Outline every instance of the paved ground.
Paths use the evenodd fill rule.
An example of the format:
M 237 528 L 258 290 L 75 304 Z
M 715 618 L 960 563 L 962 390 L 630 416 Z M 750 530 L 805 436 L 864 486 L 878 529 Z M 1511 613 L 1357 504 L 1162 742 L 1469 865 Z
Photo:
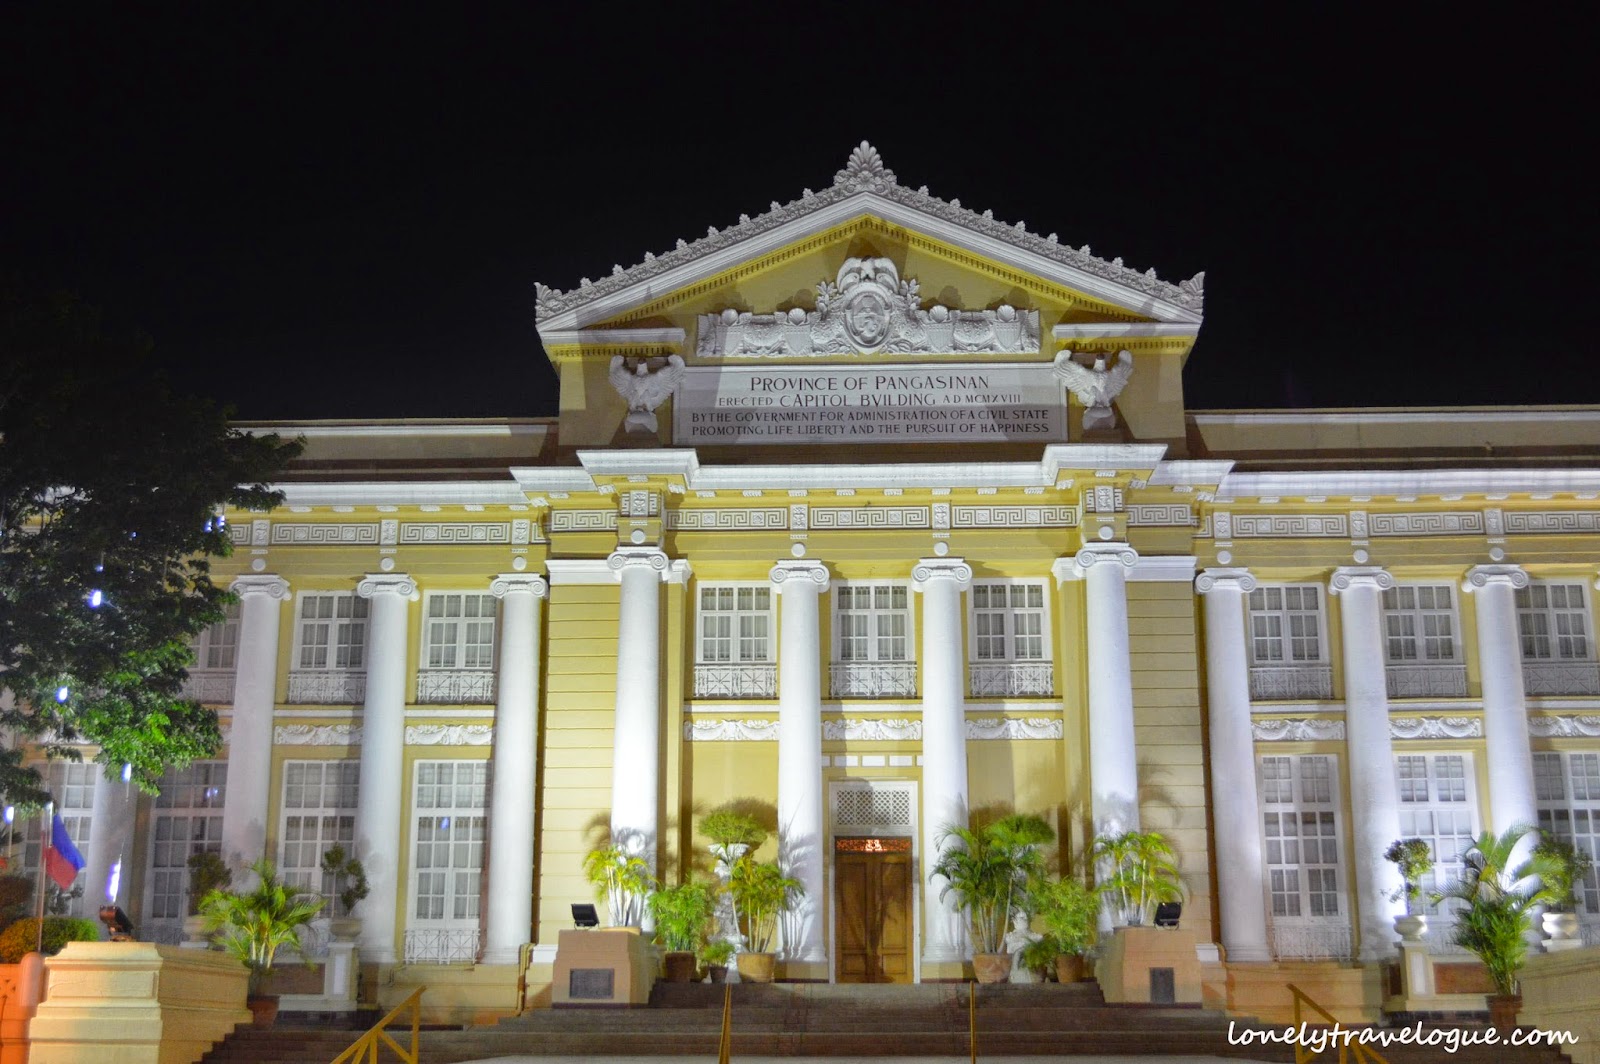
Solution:
M 1149 1064 L 1152 1060 L 1186 1064 L 1249 1064 L 1245 1061 L 1208 1056 L 1186 1057 L 1160 1056 L 1043 1056 L 1009 1057 L 1003 1059 L 1028 1061 L 1034 1064 Z M 968 1056 L 922 1057 L 831 1057 L 823 1058 L 831 1064 L 969 1064 Z M 595 1058 L 564 1056 L 526 1056 L 521 1055 L 490 1058 L 468 1064 L 594 1064 Z M 705 1064 L 716 1060 L 716 1055 L 655 1057 L 633 1056 L 618 1059 L 630 1064 Z M 736 1055 L 735 1064 L 792 1064 L 803 1057 L 768 1057 Z

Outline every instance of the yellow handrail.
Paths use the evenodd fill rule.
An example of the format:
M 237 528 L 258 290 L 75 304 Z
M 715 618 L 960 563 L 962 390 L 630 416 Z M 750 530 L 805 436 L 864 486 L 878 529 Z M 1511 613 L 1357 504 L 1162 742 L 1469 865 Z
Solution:
M 1297 1031 L 1302 1023 L 1302 1003 L 1328 1024 L 1338 1024 L 1337 1019 L 1294 984 L 1288 984 L 1293 1000 L 1293 1024 Z M 1377 1064 L 1389 1064 L 1386 1058 L 1377 1052 L 1356 1042 L 1342 1041 L 1339 1050 L 1339 1064 L 1343 1064 L 1352 1059 L 1358 1064 L 1373 1060 Z M 1317 1055 L 1298 1040 L 1295 1044 L 1295 1064 L 1307 1064 Z
M 718 1064 L 731 1064 L 731 983 L 725 987 L 725 994 L 718 1054 Z
M 969 1043 L 971 1064 L 977 1064 L 977 1039 L 975 1002 L 976 982 L 970 982 L 969 987 Z
M 392 1049 L 405 1064 L 419 1064 L 420 999 L 426 988 L 418 987 L 402 1002 L 331 1062 L 331 1064 L 358 1064 L 363 1060 L 368 1064 L 378 1064 L 379 1049 L 385 1044 Z M 385 1028 L 407 1008 L 412 1009 L 410 1048 L 409 1052 L 387 1034 Z

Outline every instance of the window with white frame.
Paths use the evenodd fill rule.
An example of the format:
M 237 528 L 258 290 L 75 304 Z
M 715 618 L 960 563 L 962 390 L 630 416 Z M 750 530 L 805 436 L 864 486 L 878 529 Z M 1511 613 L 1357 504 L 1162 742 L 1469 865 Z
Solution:
M 1263 700 L 1331 697 L 1331 669 L 1323 639 L 1323 589 L 1317 585 L 1266 585 L 1255 588 L 1248 596 L 1252 698 Z
M 436 593 L 428 594 L 425 611 L 423 669 L 450 670 L 488 670 L 494 667 L 496 600 L 492 594 Z
M 298 670 L 360 671 L 365 669 L 365 653 L 370 601 L 351 592 L 307 592 L 300 596 L 293 661 Z
M 1422 878 L 1423 899 L 1427 899 L 1431 892 L 1445 889 L 1459 878 L 1463 868 L 1462 856 L 1476 840 L 1476 800 L 1471 758 L 1468 754 L 1431 753 L 1399 755 L 1395 760 L 1400 803 L 1399 816 L 1401 838 L 1421 838 L 1428 843 L 1435 867 Z M 1426 912 L 1439 913 L 1438 907 L 1428 902 Z
M 903 583 L 849 584 L 839 586 L 834 593 L 835 604 L 834 625 L 837 649 L 836 660 L 843 662 L 906 662 L 911 660 L 911 612 L 908 587 Z
M 1386 658 L 1390 664 L 1455 663 L 1459 658 L 1456 636 L 1455 607 L 1451 586 L 1445 585 L 1399 585 L 1382 591 L 1382 600 L 1384 613 Z
M 1048 619 L 1045 589 L 1043 581 L 981 581 L 973 584 L 970 594 L 970 692 L 975 696 L 1047 695 L 1053 693 L 1053 671 L 1049 660 Z
M 485 829 L 487 761 L 421 761 L 415 765 L 412 844 L 413 886 L 410 925 L 407 934 L 407 956 L 413 961 L 448 962 L 469 959 L 476 954 Z
M 354 826 L 358 797 L 359 761 L 349 760 L 335 761 L 291 761 L 284 763 L 280 842 L 280 870 L 282 881 L 304 892 L 320 894 L 333 905 L 334 884 L 331 877 L 324 877 L 321 871 L 322 854 L 337 845 L 353 856 Z M 330 907 L 324 915 L 335 915 Z
M 196 761 L 181 769 L 169 767 L 162 777 L 152 820 L 146 894 L 145 920 L 156 924 L 152 941 L 177 941 L 182 916 L 186 916 L 189 882 L 188 857 L 199 852 L 221 853 L 222 813 L 226 800 L 227 765 L 225 761 Z
M 698 634 L 698 662 L 704 664 L 755 663 L 772 663 L 772 595 L 770 586 L 746 585 L 702 585 L 699 589 Z
M 240 620 L 240 606 L 235 601 L 224 606 L 224 618 L 202 630 L 194 639 L 195 669 L 206 670 L 231 671 L 235 669 Z
M 1342 916 L 1335 759 L 1331 755 L 1265 756 L 1259 761 L 1263 831 L 1271 913 L 1274 921 L 1333 920 Z
M 55 814 L 60 816 L 69 837 L 81 856 L 87 859 L 91 831 L 95 789 L 104 767 L 93 763 L 49 761 L 30 764 L 39 775 L 55 804 Z M 27 817 L 21 831 L 24 842 L 22 875 L 37 883 L 43 840 L 48 830 L 41 810 Z M 90 898 L 87 904 L 81 896 L 68 903 L 67 915 L 80 916 L 94 912 L 88 906 L 98 907 L 99 897 Z M 80 870 L 69 892 L 82 887 L 84 896 L 92 893 L 85 882 L 85 870 Z
M 1580 583 L 1562 583 L 1539 580 L 1515 591 L 1523 659 L 1530 661 L 1571 661 L 1590 660 L 1593 656 L 1588 631 L 1588 607 L 1585 587 Z
M 1533 755 L 1537 807 L 1538 827 L 1549 836 L 1569 843 L 1590 858 L 1590 868 L 1576 892 L 1578 897 L 1577 911 L 1587 920 L 1600 919 L 1600 886 L 1596 866 L 1600 861 L 1600 752 L 1538 752 Z

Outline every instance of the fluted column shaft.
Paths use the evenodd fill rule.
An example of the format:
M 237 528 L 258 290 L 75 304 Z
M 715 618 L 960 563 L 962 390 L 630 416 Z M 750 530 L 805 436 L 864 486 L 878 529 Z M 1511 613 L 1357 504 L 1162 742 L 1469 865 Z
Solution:
M 288 583 L 276 575 L 252 574 L 237 578 L 229 589 L 240 597 L 240 620 L 228 754 L 228 786 L 222 826 L 222 855 L 236 875 L 265 855 L 270 789 L 272 731 L 278 656 L 280 604 L 291 595 Z M 91 878 L 92 889 L 103 890 L 104 882 Z M 91 877 L 101 873 L 91 868 Z
M 376 963 L 394 963 L 397 914 L 402 885 L 398 856 L 401 844 L 408 618 L 409 603 L 418 597 L 416 585 L 407 575 L 372 573 L 359 582 L 356 593 L 371 600 L 368 635 L 366 699 L 363 710 L 359 797 L 355 826 L 355 847 L 367 873 L 370 892 L 362 904 L 361 958 Z
M 644 857 L 654 871 L 659 830 L 660 742 L 661 735 L 660 670 L 661 587 L 669 562 L 662 550 L 651 548 L 623 548 L 608 556 L 607 565 L 617 573 L 621 584 L 617 660 L 616 704 L 613 748 L 611 829 L 614 843 Z
M 830 576 L 825 565 L 810 561 L 786 561 L 775 564 L 769 575 L 782 604 L 778 665 L 779 687 L 777 812 L 779 833 L 779 859 L 788 874 L 800 882 L 805 891 L 785 920 L 784 953 L 790 960 L 827 963 L 826 932 L 822 916 L 825 906 L 823 797 L 821 775 L 821 692 L 820 595 L 828 589 Z
M 1394 950 L 1393 918 L 1404 913 L 1403 903 L 1392 896 L 1402 884 L 1396 866 L 1384 858 L 1385 851 L 1400 835 L 1398 790 L 1391 738 L 1380 594 L 1395 583 L 1389 573 L 1378 567 L 1346 567 L 1335 570 L 1328 586 L 1340 604 L 1348 753 L 1359 929 L 1358 959 L 1368 962 L 1390 959 Z
M 483 964 L 515 964 L 521 946 L 529 940 L 531 930 L 537 754 L 537 729 L 540 680 L 540 605 L 549 587 L 538 575 L 513 573 L 499 576 L 491 584 L 490 590 L 501 602 L 492 786 L 490 798 L 487 924 Z
M 1484 734 L 1489 785 L 1490 829 L 1499 835 L 1513 826 L 1536 826 L 1538 813 L 1530 744 L 1515 591 L 1528 585 L 1530 579 L 1524 570 L 1514 565 L 1480 565 L 1469 570 L 1462 588 L 1474 598 L 1484 713 Z
M 944 837 L 950 826 L 967 827 L 968 796 L 964 689 L 965 656 L 962 635 L 961 593 L 971 587 L 972 569 L 958 558 L 922 559 L 913 570 L 913 588 L 923 595 L 921 654 L 923 747 L 921 843 L 925 870 L 933 867 L 955 841 Z M 923 874 L 925 927 L 923 963 L 948 963 L 962 960 L 966 951 L 965 930 L 954 892 L 941 899 L 945 881 Z
M 109 777 L 102 774 L 96 780 L 90 841 L 84 856 L 86 861 L 86 911 L 97 911 L 100 906 L 109 904 L 131 909 L 129 888 L 135 851 L 132 845 L 137 803 L 136 792 L 132 785 L 115 776 Z M 114 871 L 118 871 L 117 890 L 111 891 L 111 878 Z
M 1262 855 L 1245 630 L 1245 595 L 1255 587 L 1256 579 L 1243 569 L 1206 569 L 1195 581 L 1204 601 L 1209 721 L 1210 769 L 1222 942 L 1229 962 L 1266 962 L 1272 959 L 1265 918 Z

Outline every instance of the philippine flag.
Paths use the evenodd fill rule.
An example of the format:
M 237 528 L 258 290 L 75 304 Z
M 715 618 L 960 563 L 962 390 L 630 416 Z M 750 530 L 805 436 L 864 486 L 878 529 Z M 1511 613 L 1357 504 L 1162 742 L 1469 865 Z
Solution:
M 53 815 L 51 842 L 45 850 L 45 870 L 61 890 L 70 890 L 77 874 L 84 866 L 86 862 L 74 845 L 60 815 Z

